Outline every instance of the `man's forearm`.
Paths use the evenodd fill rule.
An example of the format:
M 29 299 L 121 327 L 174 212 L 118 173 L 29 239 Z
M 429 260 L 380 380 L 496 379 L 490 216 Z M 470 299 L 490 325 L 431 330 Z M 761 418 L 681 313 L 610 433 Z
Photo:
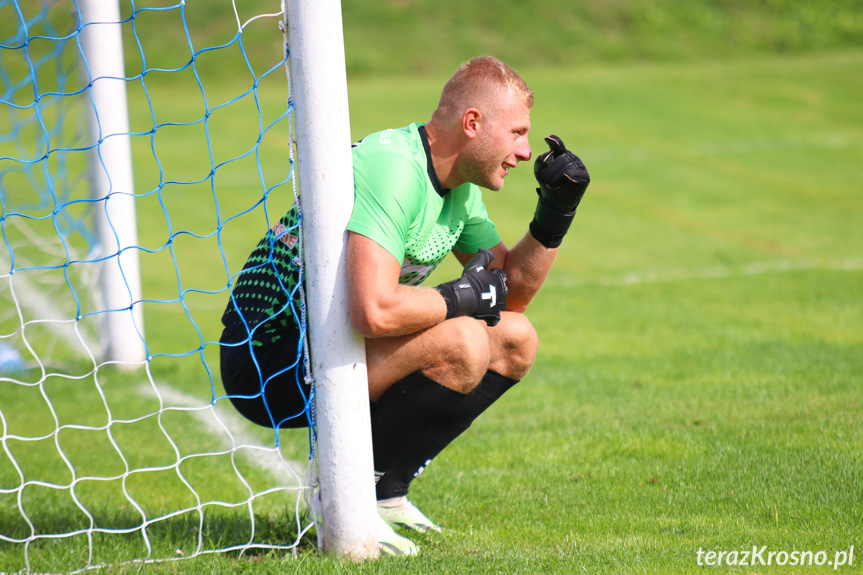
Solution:
M 387 337 L 409 334 L 440 323 L 446 318 L 447 306 L 443 297 L 435 289 L 398 285 L 400 265 L 394 257 L 372 240 L 361 235 L 350 233 L 348 241 L 348 254 L 347 261 L 349 280 L 350 313 L 353 324 L 363 336 L 372 338 Z
M 528 232 L 518 243 L 509 250 L 504 268 L 507 278 L 507 285 L 509 289 L 509 294 L 507 302 L 507 311 L 524 312 L 543 284 L 552 266 L 558 252 L 557 248 L 548 249 L 540 243 Z
M 410 334 L 438 324 L 446 318 L 446 304 L 442 296 L 435 289 L 419 287 L 396 286 L 389 297 L 376 299 L 361 306 L 351 306 L 351 314 L 353 323 L 363 336 L 370 338 L 392 337 Z

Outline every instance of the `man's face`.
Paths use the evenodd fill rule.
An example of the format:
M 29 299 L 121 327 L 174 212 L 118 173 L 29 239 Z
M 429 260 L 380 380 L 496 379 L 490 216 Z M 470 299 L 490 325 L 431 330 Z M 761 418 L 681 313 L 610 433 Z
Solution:
M 484 188 L 496 191 L 503 188 L 505 178 L 518 162 L 529 160 L 531 156 L 531 150 L 528 139 L 528 134 L 530 127 L 530 110 L 521 98 L 508 90 L 500 99 L 498 107 L 485 116 L 477 135 L 463 152 L 462 171 L 466 180 Z

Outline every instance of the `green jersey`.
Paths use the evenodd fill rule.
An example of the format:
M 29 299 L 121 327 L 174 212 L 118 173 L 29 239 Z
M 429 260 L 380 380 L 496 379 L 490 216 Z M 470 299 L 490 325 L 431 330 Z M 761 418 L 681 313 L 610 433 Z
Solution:
M 353 146 L 353 160 L 355 203 L 347 229 L 372 239 L 401 262 L 399 284 L 420 285 L 452 249 L 472 254 L 482 248 L 490 248 L 500 243 L 500 236 L 488 216 L 478 187 L 468 183 L 452 190 L 443 188 L 433 169 L 424 124 L 418 123 L 406 127 L 372 134 Z M 236 336 L 243 338 L 248 330 L 255 329 L 254 344 L 275 342 L 286 329 L 297 329 L 296 318 L 300 309 L 298 225 L 297 209 L 293 207 L 259 242 L 234 284 L 232 296 L 221 322 Z
M 483 204 L 480 190 L 476 185 L 468 183 L 451 190 L 443 188 L 433 168 L 423 123 L 416 123 L 406 127 L 371 134 L 353 147 L 355 202 L 348 230 L 370 238 L 392 254 L 401 265 L 400 284 L 420 285 L 452 249 L 471 254 L 498 244 L 501 239 Z

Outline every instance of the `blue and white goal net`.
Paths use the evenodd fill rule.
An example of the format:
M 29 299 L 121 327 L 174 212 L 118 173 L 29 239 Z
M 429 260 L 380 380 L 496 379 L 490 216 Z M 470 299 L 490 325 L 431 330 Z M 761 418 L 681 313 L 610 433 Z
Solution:
M 295 202 L 288 61 L 279 0 L 123 0 L 113 21 L 86 11 L 112 3 L 105 0 L 0 0 L 0 433 L 0 572 L 67 572 L 127 562 L 174 560 L 219 552 L 302 548 L 309 527 L 301 512 L 309 464 L 309 431 L 270 430 L 253 426 L 233 411 L 219 378 L 220 319 L 234 282 L 252 248 Z M 101 57 L 120 61 L 122 74 L 103 73 L 94 62 Z M 105 101 L 98 88 L 112 85 L 127 98 Z M 103 32 L 122 40 L 123 51 L 103 39 Z

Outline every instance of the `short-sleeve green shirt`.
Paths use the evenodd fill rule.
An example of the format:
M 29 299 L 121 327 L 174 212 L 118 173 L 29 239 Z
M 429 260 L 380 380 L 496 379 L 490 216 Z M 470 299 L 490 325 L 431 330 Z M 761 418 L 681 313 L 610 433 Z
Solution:
M 481 191 L 476 185 L 468 183 L 451 190 L 443 188 L 432 167 L 428 142 L 422 122 L 402 128 L 382 131 L 369 135 L 353 147 L 353 162 L 355 197 L 353 212 L 347 229 L 367 237 L 379 244 L 401 263 L 400 284 L 420 285 L 452 250 L 470 253 L 497 245 L 501 239 L 482 202 Z

